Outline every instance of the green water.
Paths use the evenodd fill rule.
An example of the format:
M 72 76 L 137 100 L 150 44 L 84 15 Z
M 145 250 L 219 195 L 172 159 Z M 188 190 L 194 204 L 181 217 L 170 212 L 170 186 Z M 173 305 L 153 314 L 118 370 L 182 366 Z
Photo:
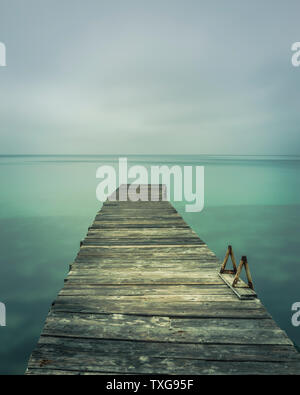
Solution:
M 0 327 L 0 373 L 23 373 L 30 354 L 38 339 L 51 303 L 63 285 L 63 280 L 79 248 L 79 242 L 84 236 L 97 211 L 101 205 L 96 199 L 95 192 L 97 184 L 95 173 L 98 166 L 105 164 L 117 165 L 117 156 L 31 156 L 21 157 L 1 156 L 0 161 L 0 301 L 7 305 L 7 327 Z M 300 252 L 300 184 L 299 179 L 300 157 L 241 157 L 187 156 L 129 156 L 129 165 L 141 164 L 147 167 L 154 164 L 205 166 L 205 209 L 199 213 L 184 213 L 184 203 L 174 202 L 175 206 L 189 224 L 222 260 L 228 243 L 233 245 L 236 256 L 247 255 L 256 289 L 261 299 L 278 324 L 284 329 L 296 344 L 300 346 L 300 327 L 294 328 L 291 324 L 291 305 L 300 300 L 299 288 L 300 272 L 299 262 Z

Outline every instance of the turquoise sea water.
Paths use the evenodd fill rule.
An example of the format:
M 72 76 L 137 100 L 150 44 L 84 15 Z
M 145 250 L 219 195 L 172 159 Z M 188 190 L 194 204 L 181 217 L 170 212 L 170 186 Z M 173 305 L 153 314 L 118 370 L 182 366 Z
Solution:
M 7 327 L 0 327 L 0 373 L 23 374 L 30 354 L 38 339 L 51 303 L 63 285 L 63 280 L 79 248 L 79 242 L 84 236 L 101 204 L 96 199 L 95 192 L 98 182 L 95 176 L 97 167 L 104 164 L 117 165 L 118 156 L 1 156 L 0 164 L 0 301 L 7 305 Z M 256 289 L 260 298 L 276 321 L 288 334 L 296 344 L 300 346 L 300 327 L 296 328 L 291 325 L 291 305 L 300 300 L 299 284 L 300 280 L 300 180 L 300 157 L 182 156 L 128 156 L 129 165 L 182 165 L 205 166 L 205 209 L 199 213 L 185 213 L 184 202 L 174 202 L 175 206 L 187 222 L 222 260 L 228 244 L 233 244 L 236 256 L 247 255 Z

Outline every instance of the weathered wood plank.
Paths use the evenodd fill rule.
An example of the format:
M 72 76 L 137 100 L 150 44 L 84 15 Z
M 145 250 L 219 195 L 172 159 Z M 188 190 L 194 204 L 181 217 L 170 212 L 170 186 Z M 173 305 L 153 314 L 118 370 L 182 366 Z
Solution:
M 148 363 L 151 368 L 147 370 L 142 370 L 134 368 L 131 373 L 127 373 L 118 368 L 112 372 L 107 368 L 103 371 L 96 370 L 92 372 L 88 372 L 88 367 L 84 365 L 79 368 L 81 370 L 55 370 L 38 368 L 40 369 L 29 369 L 28 375 L 112 375 L 135 375 L 150 374 L 157 375 L 167 371 L 167 366 L 172 367 L 170 375 L 187 375 L 191 374 L 198 375 L 299 375 L 300 364 L 293 362 L 276 363 L 256 362 L 234 362 L 230 363 L 226 362 L 197 361 L 196 365 L 192 366 L 192 363 L 184 363 L 180 359 L 174 360 L 174 364 L 170 363 L 166 359 L 165 363 L 158 365 L 156 359 L 152 360 L 149 357 Z
M 232 295 L 232 292 L 225 284 L 205 286 L 197 285 L 170 285 L 166 286 L 156 285 L 129 285 L 131 286 L 123 285 L 115 285 L 93 286 L 87 285 L 79 286 L 73 285 L 67 282 L 59 293 L 59 296 L 95 296 L 99 297 L 104 296 L 145 296 L 149 295 L 153 296 L 158 295 L 194 295 L 192 294 L 201 295 Z
M 184 239 L 180 238 L 174 239 L 176 238 L 162 238 L 158 237 L 148 238 L 138 238 L 140 239 L 132 238 L 128 238 L 124 237 L 119 239 L 93 239 L 85 238 L 82 242 L 83 246 L 114 246 L 112 245 L 119 246 L 133 246 L 134 248 L 140 245 L 149 246 L 155 246 L 176 245 L 180 246 L 181 245 L 185 246 L 188 242 L 189 245 L 200 245 L 204 243 L 200 240 L 196 239 L 190 239 L 186 238 Z
M 147 342 L 143 341 L 139 342 L 98 339 L 81 339 L 41 336 L 39 341 L 37 351 L 33 353 L 34 358 L 32 361 L 40 363 L 39 358 L 46 359 L 48 351 L 55 352 L 62 357 L 70 356 L 77 359 L 78 365 L 82 359 L 75 357 L 81 354 L 88 354 L 92 363 L 98 364 L 98 359 L 103 355 L 111 355 L 115 354 L 133 357 L 149 356 L 161 358 L 173 358 L 206 360 L 221 361 L 252 361 L 271 362 L 300 361 L 300 355 L 293 346 L 267 345 L 244 345 L 236 344 L 233 349 L 232 345 L 222 344 L 177 343 Z
M 233 281 L 235 277 L 235 275 L 229 274 L 219 273 L 219 275 L 233 292 L 241 299 L 252 299 L 257 297 L 257 295 L 255 291 L 250 288 L 249 287 L 242 279 L 239 279 L 237 284 L 234 288 L 233 285 Z
M 126 237 L 132 237 L 151 236 L 155 235 L 162 236 L 169 236 L 171 235 L 179 237 L 190 237 L 199 239 L 198 235 L 190 229 L 150 229 L 144 228 L 146 229 L 130 230 L 132 229 L 126 231 Z M 124 230 L 108 230 L 103 232 L 96 230 L 90 230 L 87 235 L 90 236 L 94 236 L 111 238 L 116 237 L 124 237 Z
M 288 347 L 268 346 L 242 348 L 238 345 L 235 353 L 230 352 L 228 346 L 221 346 L 218 353 L 217 346 L 192 344 L 183 345 L 187 350 L 180 349 L 181 344 L 171 345 L 167 343 L 137 343 L 126 344 L 126 342 L 109 343 L 92 341 L 84 342 L 76 342 L 72 339 L 65 339 L 62 343 L 60 339 L 56 339 L 56 343 L 41 343 L 33 355 L 29 365 L 29 369 L 41 369 L 46 371 L 50 369 L 63 370 L 67 367 L 69 371 L 102 372 L 141 374 L 156 374 L 163 371 L 167 374 L 205 374 L 209 371 L 214 374 L 228 374 L 228 370 L 233 374 L 242 374 L 240 372 L 268 374 L 268 369 L 272 369 L 277 374 L 283 371 L 292 374 L 298 374 L 300 366 L 300 362 Z M 272 357 L 275 352 L 277 356 L 277 360 Z M 237 366 L 242 363 L 242 370 Z M 146 347 L 141 350 L 141 346 Z M 116 349 L 120 350 L 116 354 Z
M 131 278 L 143 277 L 144 279 L 151 278 L 156 279 L 154 278 L 161 277 L 159 278 L 177 277 L 181 278 L 182 274 L 175 269 L 169 268 L 166 273 L 165 267 L 149 268 L 144 267 L 142 273 L 139 267 L 129 266 L 126 271 L 126 266 L 123 268 L 119 266 L 120 269 L 117 267 L 114 268 L 114 274 L 120 278 L 124 276 Z M 99 277 L 111 276 L 111 266 L 107 269 L 103 268 L 96 268 L 80 267 L 80 265 L 77 265 L 72 268 L 68 275 L 68 279 L 73 276 L 88 277 L 96 278 Z M 190 277 L 194 278 L 195 276 L 200 279 L 207 278 L 212 278 L 221 281 L 218 276 L 217 271 L 213 268 L 206 268 L 205 273 L 199 274 L 200 270 L 199 267 L 194 267 L 186 265 L 184 273 L 185 277 Z
M 130 285 L 145 284 L 156 284 L 167 285 L 171 284 L 184 285 L 218 285 L 223 283 L 221 279 L 217 277 L 202 277 L 196 278 L 192 275 L 188 276 L 175 273 L 171 276 L 165 273 L 161 275 L 158 272 L 155 277 L 151 276 L 145 278 L 141 273 L 138 273 L 136 277 L 127 278 L 129 276 L 124 275 L 118 278 L 114 278 L 110 275 L 104 276 L 97 278 L 89 276 L 68 276 L 65 281 L 69 283 L 101 285 L 132 284 Z
M 159 245 L 149 245 L 125 246 L 127 245 L 119 246 L 114 245 L 100 246 L 82 246 L 79 251 L 78 255 L 96 255 L 106 257 L 113 257 L 119 255 L 123 257 L 130 256 L 139 257 L 143 257 L 150 256 L 154 258 L 158 258 L 164 256 L 169 255 L 172 260 L 172 256 L 181 257 L 187 259 L 194 259 L 201 258 L 202 253 L 210 256 L 216 259 L 213 253 L 209 254 L 208 250 L 206 245 L 195 245 L 191 246 L 187 245 L 172 245 L 170 246 L 157 244 Z
M 153 297 L 132 297 L 134 296 L 103 297 L 83 296 L 60 296 L 56 300 L 52 310 L 56 312 L 63 312 L 93 314 L 129 314 L 136 315 L 186 317 L 219 318 L 248 318 L 255 319 L 270 318 L 265 309 L 259 304 L 248 303 L 246 304 L 240 304 L 230 295 L 209 295 L 201 296 L 179 295 L 175 297 L 172 295 L 159 296 Z
M 171 261 L 146 261 L 148 260 L 140 261 L 132 261 L 121 263 L 115 260 L 104 262 L 100 260 L 85 262 L 87 261 L 76 262 L 71 265 L 71 268 L 74 270 L 88 269 L 109 270 L 134 270 L 155 269 L 160 268 L 158 269 L 177 270 L 181 270 L 183 262 Z M 185 263 L 185 267 L 190 270 L 193 269 L 198 271 L 205 269 L 212 270 L 216 270 L 216 263 L 213 261 L 196 262 L 190 260 Z
M 292 345 L 292 343 L 284 332 L 277 327 L 272 319 L 230 319 L 220 318 L 216 319 L 208 318 L 182 318 L 163 317 L 155 316 L 151 317 L 141 316 L 135 316 L 123 314 L 97 314 L 59 313 L 52 310 L 48 316 L 44 328 L 43 335 L 60 336 L 76 338 L 110 339 L 144 341 L 156 341 L 186 343 L 195 343 L 250 344 L 255 344 Z
M 120 221 L 121 222 L 113 221 L 107 221 L 101 220 L 103 221 L 95 221 L 89 229 L 89 230 L 114 229 L 142 229 L 146 228 L 151 229 L 153 228 L 158 229 L 167 228 L 169 229 L 174 228 L 178 228 L 187 229 L 188 227 L 186 224 L 179 222 L 178 223 L 174 222 L 154 222 L 156 221 L 148 222 L 128 221 L 124 222 Z

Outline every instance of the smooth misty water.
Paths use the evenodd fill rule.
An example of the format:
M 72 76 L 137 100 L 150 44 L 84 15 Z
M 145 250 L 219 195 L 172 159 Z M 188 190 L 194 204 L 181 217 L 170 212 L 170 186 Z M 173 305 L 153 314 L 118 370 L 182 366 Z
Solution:
M 87 230 L 101 204 L 96 200 L 95 193 L 97 182 L 95 175 L 97 167 L 103 164 L 116 164 L 117 158 L 111 156 L 17 157 L 0 157 L 0 301 L 5 303 L 7 308 L 7 327 L 0 327 L 0 373 L 23 373 L 29 356 L 38 339 L 51 303 L 63 285 L 63 280 Z M 205 165 L 205 209 L 201 213 L 185 214 L 183 203 L 173 203 L 183 217 L 218 256 L 222 260 L 228 243 L 234 246 L 236 256 L 247 255 L 256 289 L 263 302 L 276 321 L 296 343 L 300 346 L 300 327 L 294 328 L 291 324 L 291 304 L 300 300 L 298 283 L 300 279 L 299 257 L 300 253 L 300 184 L 299 179 L 300 159 L 279 157 L 270 158 L 256 157 L 168 156 L 130 156 L 129 164 Z

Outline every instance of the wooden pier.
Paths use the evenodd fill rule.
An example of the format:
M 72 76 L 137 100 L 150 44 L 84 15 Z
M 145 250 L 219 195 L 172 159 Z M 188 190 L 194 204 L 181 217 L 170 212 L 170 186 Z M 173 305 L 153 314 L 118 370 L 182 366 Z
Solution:
M 221 263 L 210 249 L 184 221 L 168 201 L 162 201 L 162 188 L 157 188 L 159 201 L 153 202 L 106 201 L 90 227 L 67 277 L 64 286 L 51 308 L 36 348 L 30 358 L 26 374 L 192 374 L 300 374 L 300 358 L 290 339 L 275 323 L 258 298 L 250 292 L 250 297 L 240 299 L 219 274 Z

